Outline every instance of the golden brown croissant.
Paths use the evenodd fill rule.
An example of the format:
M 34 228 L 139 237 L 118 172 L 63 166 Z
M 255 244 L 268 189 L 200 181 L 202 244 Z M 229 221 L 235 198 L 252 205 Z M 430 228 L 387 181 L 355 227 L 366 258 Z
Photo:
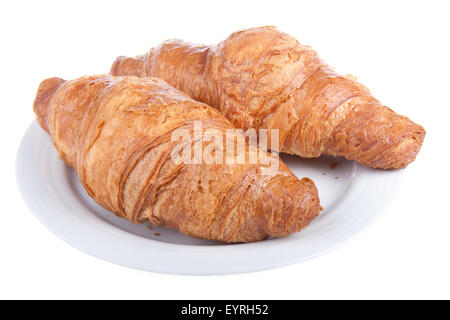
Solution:
M 269 175 L 269 164 L 207 164 L 203 161 L 191 164 L 174 161 L 172 154 L 179 141 L 173 141 L 172 134 L 175 130 L 182 129 L 191 134 L 195 128 L 195 122 L 201 122 L 202 130 L 213 129 L 222 133 L 235 127 L 216 110 L 191 98 L 160 80 L 153 78 L 94 76 L 70 81 L 54 78 L 44 80 L 40 86 L 33 106 L 39 123 L 50 135 L 62 159 L 75 169 L 88 194 L 99 204 L 119 216 L 135 222 L 150 220 L 153 224 L 171 227 L 193 237 L 231 242 L 247 242 L 260 240 L 270 236 L 280 237 L 299 230 L 308 225 L 318 214 L 320 205 L 317 191 L 313 182 L 307 178 L 298 180 L 282 162 Z M 212 142 L 203 136 L 199 139 L 187 140 L 192 148 L 199 145 L 205 146 Z M 244 152 L 249 153 L 253 147 L 247 145 Z M 235 148 L 224 151 L 235 155 Z
M 234 33 L 224 41 L 215 46 L 196 45 L 178 40 L 169 40 L 152 49 L 148 53 L 135 58 L 119 57 L 112 66 L 111 73 L 117 75 L 157 76 L 196 99 L 217 108 L 237 127 L 245 129 L 250 128 L 279 129 L 280 151 L 310 158 L 326 154 L 343 157 L 374 168 L 392 169 L 405 167 L 414 160 L 423 142 L 425 130 L 405 117 L 397 114 L 374 98 L 368 89 L 351 77 L 338 74 L 321 60 L 317 53 L 308 46 L 302 45 L 292 37 L 271 27 L 260 27 Z

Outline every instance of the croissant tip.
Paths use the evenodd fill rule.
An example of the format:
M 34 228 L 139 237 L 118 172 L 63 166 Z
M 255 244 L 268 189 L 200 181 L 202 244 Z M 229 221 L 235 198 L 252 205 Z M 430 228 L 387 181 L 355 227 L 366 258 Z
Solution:
M 113 76 L 121 76 L 132 75 L 142 77 L 146 77 L 145 60 L 145 55 L 141 56 L 133 57 L 121 56 L 117 57 L 113 63 L 110 70 L 109 74 Z
M 120 66 L 122 63 L 127 57 L 125 56 L 118 56 L 113 63 L 110 70 L 110 75 L 115 76 L 119 75 L 119 72 Z
M 408 136 L 395 148 L 391 154 L 392 162 L 387 165 L 385 169 L 400 169 L 405 168 L 411 163 L 415 160 L 423 144 L 425 138 L 426 132 L 424 128 L 417 124 L 415 130 Z
M 291 178 L 280 180 L 277 187 L 278 190 L 283 190 L 282 194 L 277 196 L 276 202 L 279 206 L 276 215 L 276 219 L 270 220 L 268 227 L 269 235 L 275 237 L 283 237 L 295 232 L 300 231 L 310 224 L 319 214 L 320 210 L 320 202 L 317 188 L 312 180 L 308 178 L 304 178 L 300 180 L 293 179 Z
M 52 98 L 57 90 L 65 80 L 57 77 L 53 77 L 44 80 L 41 82 L 37 91 L 36 97 L 33 104 L 33 109 L 36 115 L 37 120 L 40 125 L 44 130 L 48 132 L 48 126 L 47 121 L 48 109 L 49 103 Z

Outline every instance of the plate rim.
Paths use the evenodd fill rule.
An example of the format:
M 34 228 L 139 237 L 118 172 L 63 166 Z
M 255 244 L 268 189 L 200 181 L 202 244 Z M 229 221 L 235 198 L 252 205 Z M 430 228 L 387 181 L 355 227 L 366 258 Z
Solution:
M 36 204 L 36 200 L 29 194 L 30 190 L 26 186 L 26 180 L 24 167 L 27 161 L 23 158 L 26 144 L 35 130 L 42 130 L 34 120 L 28 128 L 20 143 L 16 156 L 15 169 L 17 186 L 28 208 L 39 221 L 56 236 L 72 246 L 95 257 L 114 263 L 128 267 L 142 270 L 162 273 L 190 275 L 217 275 L 253 272 L 276 268 L 312 259 L 336 249 L 346 244 L 360 234 L 382 214 L 394 198 L 395 190 L 400 186 L 404 170 L 386 171 L 367 168 L 355 163 L 359 175 L 376 171 L 378 175 L 389 178 L 395 183 L 391 186 L 393 190 L 384 193 L 383 201 L 378 203 L 378 208 L 357 228 L 351 230 L 345 234 L 340 234 L 340 238 L 332 244 L 324 244 L 318 251 L 303 256 L 291 255 L 285 255 L 281 261 L 260 259 L 258 263 L 238 264 L 233 267 L 220 265 L 224 262 L 223 257 L 213 264 L 211 268 L 195 268 L 195 263 L 190 262 L 188 267 L 182 263 L 175 267 L 164 267 L 164 263 L 160 264 L 138 262 L 139 260 L 130 261 L 130 257 L 122 256 L 122 260 L 118 256 L 114 256 L 93 245 L 89 246 L 72 234 L 65 233 L 63 229 L 47 219 L 47 215 L 42 212 L 42 208 Z M 226 245 L 208 246 L 189 245 L 163 242 L 144 238 L 108 224 L 105 222 L 112 233 L 125 233 L 128 240 L 133 239 L 135 245 L 141 245 L 145 242 L 146 250 L 150 248 L 165 257 L 162 258 L 174 261 L 185 258 L 195 259 L 200 263 L 205 260 L 205 255 L 212 255 L 216 258 L 218 249 L 228 257 L 232 254 L 231 260 L 237 262 L 236 256 L 242 256 L 243 252 L 247 257 L 247 263 L 250 249 L 250 256 L 267 252 L 268 245 L 263 245 L 270 240 L 271 247 L 280 248 L 291 248 L 282 242 L 287 238 L 267 240 L 253 243 Z M 355 188 L 353 181 L 348 190 Z

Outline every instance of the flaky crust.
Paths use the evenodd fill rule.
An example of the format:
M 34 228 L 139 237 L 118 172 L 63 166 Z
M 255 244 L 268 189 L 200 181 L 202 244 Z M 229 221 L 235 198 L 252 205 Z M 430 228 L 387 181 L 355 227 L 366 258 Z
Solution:
M 243 129 L 254 128 L 279 129 L 281 151 L 310 158 L 326 154 L 345 157 L 371 167 L 387 169 L 403 168 L 414 160 L 424 140 L 425 130 L 419 125 L 385 107 L 371 95 L 369 90 L 352 77 L 340 75 L 322 61 L 318 54 L 308 46 L 302 45 L 292 37 L 271 27 L 261 27 L 236 32 L 216 46 L 197 45 L 177 40 L 169 40 L 145 54 L 136 58 L 120 57 L 115 61 L 111 69 L 113 75 L 155 76 L 161 78 L 194 98 L 217 108 L 236 126 Z
M 34 104 L 34 109 L 39 123 L 50 135 L 62 159 L 75 169 L 88 194 L 99 204 L 119 216 L 138 223 L 149 220 L 154 224 L 177 229 L 183 233 L 194 237 L 229 242 L 247 242 L 260 240 L 271 236 L 280 237 L 300 230 L 319 214 L 318 193 L 313 182 L 306 178 L 298 180 L 281 161 L 277 170 L 267 175 L 268 164 L 207 164 L 203 161 L 199 164 L 183 164 L 174 162 L 170 154 L 178 141 L 172 141 L 171 134 L 175 129 L 184 129 L 193 134 L 194 121 L 202 121 L 203 130 L 213 128 L 223 133 L 228 129 L 233 129 L 233 125 L 215 109 L 194 100 L 160 80 L 153 78 L 94 76 L 81 78 L 71 81 L 55 78 L 45 80 L 41 83 Z M 191 141 L 204 147 L 211 142 L 205 138 Z M 246 146 L 246 153 L 250 152 L 251 146 Z

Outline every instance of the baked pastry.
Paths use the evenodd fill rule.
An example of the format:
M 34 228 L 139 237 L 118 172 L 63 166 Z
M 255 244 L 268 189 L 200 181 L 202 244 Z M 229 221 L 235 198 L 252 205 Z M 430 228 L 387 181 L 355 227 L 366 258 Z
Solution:
M 425 134 L 423 127 L 394 112 L 374 98 L 368 89 L 352 77 L 339 74 L 324 62 L 312 48 L 300 44 L 296 39 L 271 27 L 260 27 L 236 32 L 217 45 L 199 45 L 177 40 L 169 40 L 145 54 L 134 58 L 118 57 L 111 69 L 111 75 L 155 76 L 163 79 L 173 86 L 185 92 L 195 99 L 211 105 L 221 111 L 236 127 L 245 129 L 252 128 L 279 129 L 280 151 L 308 158 L 318 157 L 323 154 L 342 156 L 373 168 L 394 169 L 405 167 L 414 160 L 421 147 Z
M 213 142 L 205 135 L 195 137 L 196 123 L 202 123 L 202 133 L 210 129 L 223 134 L 235 128 L 221 113 L 205 104 L 198 102 L 156 78 L 116 77 L 102 75 L 81 78 L 71 81 L 55 78 L 44 80 L 39 87 L 34 104 L 34 109 L 39 124 L 50 136 L 62 159 L 76 171 L 87 193 L 100 205 L 121 217 L 137 223 L 149 220 L 152 224 L 170 227 L 193 237 L 230 242 L 249 242 L 271 237 L 281 237 L 300 230 L 306 226 L 319 214 L 319 200 L 317 190 L 313 182 L 307 178 L 300 180 L 280 161 L 277 169 L 266 163 L 213 163 L 181 161 L 174 158 L 174 149 L 183 144 L 185 150 L 194 150 L 199 146 L 205 149 Z M 173 140 L 173 133 L 178 130 L 189 134 L 195 138 L 181 141 Z M 247 158 L 257 147 L 245 145 L 244 151 Z M 225 156 L 234 156 L 237 151 L 234 147 L 223 151 Z M 188 160 L 190 152 L 180 158 Z

